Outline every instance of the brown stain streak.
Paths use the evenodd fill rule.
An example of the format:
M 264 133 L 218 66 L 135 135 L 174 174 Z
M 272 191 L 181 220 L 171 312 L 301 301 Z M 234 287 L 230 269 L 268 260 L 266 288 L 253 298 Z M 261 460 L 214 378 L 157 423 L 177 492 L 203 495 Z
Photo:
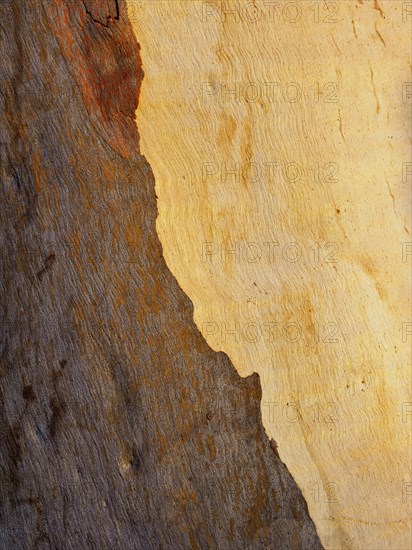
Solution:
M 376 88 L 374 80 L 374 74 L 371 63 L 369 63 L 370 67 L 370 76 L 373 90 L 376 101 L 376 114 L 379 114 L 380 110 L 380 105 L 379 100 L 377 96 Z
M 386 43 L 383 37 L 377 28 L 377 24 L 375 24 L 375 29 L 376 33 L 380 40 L 386 48 Z
M 374 9 L 377 10 L 382 18 L 385 18 L 385 16 L 383 11 L 381 7 L 378 2 L 378 0 L 374 0 Z

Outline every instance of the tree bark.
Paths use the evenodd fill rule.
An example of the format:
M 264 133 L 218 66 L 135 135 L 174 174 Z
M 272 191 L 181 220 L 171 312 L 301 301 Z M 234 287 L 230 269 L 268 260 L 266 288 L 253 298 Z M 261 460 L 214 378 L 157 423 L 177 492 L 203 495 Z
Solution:
M 225 354 L 212 352 L 193 322 L 193 307 L 166 266 L 155 226 L 157 211 L 154 181 L 150 166 L 139 152 L 139 137 L 134 118 L 142 77 L 139 49 L 127 16 L 124 0 L 1 2 L 2 71 L 1 208 L 1 370 L 0 547 L 5 548 L 322 548 L 303 497 L 262 428 L 260 408 L 261 390 L 257 374 L 241 380 Z
M 141 150 L 153 169 L 158 199 L 157 230 L 167 265 L 193 303 L 195 323 L 213 350 L 226 352 L 240 376 L 260 374 L 262 423 L 269 437 L 275 438 L 279 455 L 301 490 L 323 546 L 329 550 L 412 548 L 412 492 L 411 279 L 411 121 L 411 37 L 412 3 L 399 0 L 302 1 L 127 0 L 130 18 L 141 46 L 145 73 L 137 113 Z

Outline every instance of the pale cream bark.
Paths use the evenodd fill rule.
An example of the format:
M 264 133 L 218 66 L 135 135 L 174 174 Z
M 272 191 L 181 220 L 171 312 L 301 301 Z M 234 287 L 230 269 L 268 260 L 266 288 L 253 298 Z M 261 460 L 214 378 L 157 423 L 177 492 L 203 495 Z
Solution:
M 155 174 L 159 211 L 157 226 L 167 263 L 195 307 L 195 321 L 211 346 L 228 354 L 242 377 L 258 371 L 262 386 L 262 420 L 268 435 L 276 440 L 280 456 L 302 490 L 324 546 L 329 549 L 406 549 L 411 547 L 411 359 L 410 270 L 412 250 L 410 230 L 410 126 L 411 96 L 410 49 L 411 1 L 278 2 L 129 1 L 129 13 L 140 41 L 145 75 L 137 116 L 142 148 Z

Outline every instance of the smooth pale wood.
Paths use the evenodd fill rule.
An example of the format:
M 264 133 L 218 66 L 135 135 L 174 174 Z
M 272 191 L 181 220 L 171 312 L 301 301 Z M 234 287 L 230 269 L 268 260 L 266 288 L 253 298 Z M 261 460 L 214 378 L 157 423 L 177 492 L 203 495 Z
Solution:
M 221 3 L 129 0 L 129 12 L 141 45 L 145 77 L 137 116 L 143 151 L 154 171 L 159 208 L 157 227 L 167 264 L 195 305 L 194 319 L 212 348 L 227 352 L 241 376 L 259 372 L 262 386 L 262 418 L 267 434 L 277 441 L 279 454 L 302 490 L 324 547 L 332 549 L 410 549 L 410 414 L 410 337 L 406 335 L 410 314 L 410 256 L 405 255 L 410 237 L 409 147 L 410 103 L 404 83 L 410 82 L 410 19 L 402 1 L 339 1 L 336 22 L 323 21 L 332 14 L 321 3 L 319 23 L 308 2 L 299 2 L 300 18 L 292 24 L 293 12 L 283 12 L 286 3 L 281 3 L 273 20 L 261 1 L 254 4 L 264 13 L 255 24 L 241 15 L 246 2 L 234 7 L 238 14 L 223 16 Z M 256 179 L 246 166 L 253 161 L 263 170 L 264 162 L 298 163 L 304 173 L 298 181 L 287 181 L 279 169 L 271 179 L 267 173 Z M 258 243 L 263 254 L 255 263 L 240 256 L 202 255 L 206 241 L 216 247 Z M 269 102 L 266 83 L 279 81 L 281 91 L 292 81 L 301 86 L 302 100 L 287 102 L 278 88 Z M 252 82 L 258 83 L 261 99 L 248 102 L 241 90 L 236 97 L 220 93 L 224 84 L 229 89 Z M 339 171 L 334 180 L 315 179 L 311 167 L 334 163 Z M 299 243 L 303 257 L 297 262 L 286 261 L 282 255 L 289 242 Z M 221 177 L 222 162 L 232 169 L 238 161 L 242 169 L 241 177 Z M 293 321 L 301 327 L 303 336 L 294 342 L 288 327 Z M 329 82 L 338 85 L 338 103 L 326 102 L 333 88 L 325 87 Z M 219 166 L 216 175 L 204 177 L 205 162 Z M 269 323 L 279 323 L 271 340 L 264 331 Z M 240 336 L 221 333 L 239 324 Z M 270 258 L 265 242 L 279 242 Z M 316 262 L 312 253 L 317 242 L 322 249 Z M 332 248 L 322 248 L 327 243 L 334 243 L 339 251 L 331 257 Z M 315 102 L 313 86 L 318 82 L 320 97 Z M 256 324 L 248 333 L 246 323 Z

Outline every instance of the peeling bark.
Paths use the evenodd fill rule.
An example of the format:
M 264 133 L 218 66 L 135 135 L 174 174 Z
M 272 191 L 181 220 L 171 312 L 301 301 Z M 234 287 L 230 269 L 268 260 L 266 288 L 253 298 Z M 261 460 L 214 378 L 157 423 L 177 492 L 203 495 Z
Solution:
M 0 545 L 4 548 L 322 548 L 302 495 L 265 434 L 260 415 L 261 390 L 257 374 L 241 380 L 225 354 L 212 352 L 193 322 L 193 307 L 165 264 L 155 227 L 157 209 L 152 170 L 138 149 L 139 138 L 134 118 L 142 75 L 139 48 L 126 15 L 124 1 L 2 2 L 0 24 L 3 38 L 1 108 L 2 128 L 1 151 L 1 344 Z

